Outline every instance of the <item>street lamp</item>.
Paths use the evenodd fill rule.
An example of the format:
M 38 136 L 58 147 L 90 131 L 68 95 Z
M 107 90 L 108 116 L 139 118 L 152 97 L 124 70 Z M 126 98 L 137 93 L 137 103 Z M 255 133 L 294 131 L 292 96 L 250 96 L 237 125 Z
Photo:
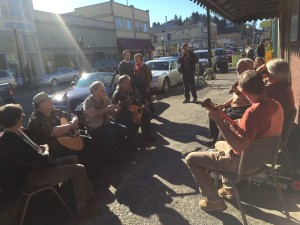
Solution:
M 164 38 L 162 36 L 161 38 L 162 50 L 163 58 L 165 54 L 164 51 L 164 42 L 163 44 Z

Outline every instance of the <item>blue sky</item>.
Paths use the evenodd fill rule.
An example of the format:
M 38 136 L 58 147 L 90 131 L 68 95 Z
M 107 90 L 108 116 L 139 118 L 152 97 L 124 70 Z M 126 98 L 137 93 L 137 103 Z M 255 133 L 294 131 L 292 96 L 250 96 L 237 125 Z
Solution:
M 116 2 L 126 5 L 128 1 L 128 5 L 133 5 L 137 8 L 145 10 L 149 10 L 150 16 L 150 23 L 157 22 L 165 22 L 166 15 L 168 20 L 173 19 L 175 14 L 179 17 L 181 15 L 183 19 L 190 16 L 193 12 L 197 11 L 201 14 L 206 14 L 206 10 L 205 10 L 198 5 L 189 0 L 115 0 Z M 32 0 L 35 11 L 36 10 L 51 12 L 56 13 L 64 13 L 73 11 L 75 7 L 76 8 L 88 5 L 98 4 L 99 3 L 106 2 L 109 0 L 50 0 Z

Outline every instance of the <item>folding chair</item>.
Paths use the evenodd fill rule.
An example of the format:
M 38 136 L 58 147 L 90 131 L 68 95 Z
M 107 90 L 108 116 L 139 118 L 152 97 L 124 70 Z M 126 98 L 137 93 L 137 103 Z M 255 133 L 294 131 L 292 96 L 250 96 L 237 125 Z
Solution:
M 293 126 L 297 110 L 295 109 L 297 108 L 293 108 L 284 122 L 284 125 L 281 137 L 282 137 L 281 142 L 280 149 L 284 156 L 287 161 L 287 163 L 290 168 L 290 169 L 295 170 L 297 167 L 294 162 L 289 150 L 287 147 L 287 142 L 288 144 L 289 139 Z
M 278 153 L 280 146 L 281 137 L 278 135 L 270 137 L 261 139 L 253 142 L 242 154 L 239 167 L 238 173 L 230 173 L 226 172 L 214 171 L 225 177 L 229 181 L 232 186 L 240 211 L 244 225 L 248 225 L 246 218 L 241 202 L 238 191 L 235 184 L 240 182 L 243 179 L 248 179 L 260 173 L 268 171 L 272 173 L 273 182 L 275 186 L 280 199 L 284 207 L 287 218 L 290 219 L 289 212 L 285 201 L 281 191 L 278 185 L 277 178 L 274 172 L 277 159 Z M 272 165 L 266 165 L 270 163 Z
M 21 218 L 20 223 L 20 225 L 23 225 L 25 218 L 26 214 L 29 204 L 30 201 L 33 196 L 41 192 L 48 190 L 53 192 L 57 197 L 68 212 L 73 218 L 74 216 L 71 210 L 54 187 L 55 186 L 47 186 L 49 187 L 44 187 L 37 190 L 31 192 L 27 192 L 23 190 L 22 191 L 22 196 L 23 194 L 26 198 L 26 201 L 23 209 Z

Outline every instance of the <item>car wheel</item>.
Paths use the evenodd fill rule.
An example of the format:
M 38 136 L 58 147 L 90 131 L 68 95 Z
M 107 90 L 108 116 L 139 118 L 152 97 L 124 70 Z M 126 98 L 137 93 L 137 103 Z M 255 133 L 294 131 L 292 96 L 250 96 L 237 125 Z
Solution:
M 73 81 L 76 82 L 78 80 L 78 76 L 76 75 L 73 77 Z
M 14 88 L 12 84 L 10 83 L 9 83 L 11 91 L 12 90 L 14 89 Z
M 59 84 L 58 83 L 57 79 L 53 79 L 51 82 L 51 86 L 54 87 L 55 87 Z
M 162 91 L 163 93 L 167 93 L 169 90 L 170 86 L 170 82 L 168 78 L 165 78 L 163 82 L 162 89 Z
M 118 70 L 117 72 L 117 68 L 113 68 L 113 70 L 112 70 L 114 74 L 117 74 Z

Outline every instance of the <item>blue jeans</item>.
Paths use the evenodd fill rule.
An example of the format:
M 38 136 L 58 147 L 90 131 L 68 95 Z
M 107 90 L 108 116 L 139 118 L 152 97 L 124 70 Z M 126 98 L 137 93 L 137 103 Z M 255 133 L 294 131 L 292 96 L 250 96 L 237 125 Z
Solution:
M 120 153 L 120 146 L 125 140 L 128 134 L 128 128 L 120 124 L 112 122 L 109 122 L 109 124 L 100 127 L 89 131 L 89 135 L 103 146 L 104 150 L 108 155 L 111 159 L 115 159 L 119 157 Z

